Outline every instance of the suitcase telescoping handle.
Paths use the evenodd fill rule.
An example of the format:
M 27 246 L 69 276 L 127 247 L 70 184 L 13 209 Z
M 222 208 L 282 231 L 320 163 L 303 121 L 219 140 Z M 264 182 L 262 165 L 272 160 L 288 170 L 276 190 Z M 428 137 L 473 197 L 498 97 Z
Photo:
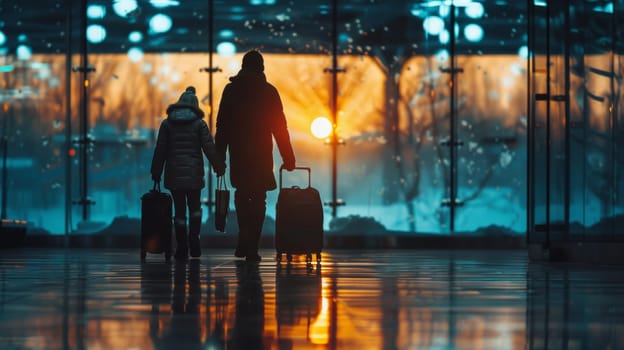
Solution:
M 160 182 L 158 181 L 159 182 L 154 181 L 153 191 L 161 192 Z
M 309 167 L 295 167 L 294 170 L 306 170 L 308 173 L 308 188 L 311 187 L 311 168 Z M 279 180 L 279 188 L 281 189 L 283 188 L 282 183 L 282 174 L 284 170 L 284 167 L 282 166 L 280 167 Z

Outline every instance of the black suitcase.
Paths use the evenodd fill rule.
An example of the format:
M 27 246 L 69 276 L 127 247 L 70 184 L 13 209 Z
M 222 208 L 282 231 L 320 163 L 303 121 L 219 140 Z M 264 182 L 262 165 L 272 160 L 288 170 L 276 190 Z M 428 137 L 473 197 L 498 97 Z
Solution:
M 160 184 L 155 182 L 153 189 L 146 193 L 141 198 L 141 261 L 145 260 L 147 253 L 158 254 L 165 254 L 166 261 L 170 261 L 171 255 L 172 225 L 172 199 L 170 195 L 160 190 Z
M 281 262 L 282 254 L 286 252 L 288 262 L 292 261 L 292 254 L 305 254 L 307 263 L 312 263 L 312 254 L 316 254 L 317 263 L 320 263 L 323 246 L 323 209 L 321 199 L 318 191 L 311 187 L 311 171 L 309 167 L 297 167 L 296 169 L 306 170 L 308 174 L 308 188 L 302 188 L 295 186 L 288 188 L 283 187 L 282 176 L 283 169 L 280 169 L 279 182 L 279 193 L 276 208 L 276 221 L 275 246 L 277 254 L 276 258 L 278 263 Z

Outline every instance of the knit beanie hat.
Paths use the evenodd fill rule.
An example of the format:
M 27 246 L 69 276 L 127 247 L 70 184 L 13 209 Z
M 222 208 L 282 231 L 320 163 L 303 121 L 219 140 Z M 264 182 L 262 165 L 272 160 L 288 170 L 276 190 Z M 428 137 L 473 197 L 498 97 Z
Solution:
M 185 105 L 192 106 L 198 108 L 199 108 L 199 105 L 198 100 L 195 94 L 196 89 L 192 86 L 190 86 L 186 88 L 186 89 L 181 95 L 177 103 L 179 105 Z

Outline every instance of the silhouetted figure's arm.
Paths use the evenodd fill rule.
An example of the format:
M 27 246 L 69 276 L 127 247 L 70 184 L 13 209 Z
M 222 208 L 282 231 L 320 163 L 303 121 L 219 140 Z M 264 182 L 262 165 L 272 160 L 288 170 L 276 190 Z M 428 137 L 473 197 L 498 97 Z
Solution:
M 271 124 L 271 131 L 274 137 L 283 161 L 284 168 L 288 170 L 292 170 L 295 168 L 296 164 L 294 152 L 290 140 L 290 136 L 288 131 L 286 119 L 283 110 L 283 106 L 278 91 L 274 88 L 272 88 L 270 98 L 274 101 L 270 104 L 274 110 L 270 112 L 274 119 Z
M 224 89 L 220 103 L 217 117 L 215 139 L 215 144 L 217 152 L 221 158 L 225 161 L 227 148 L 228 148 L 230 131 L 228 119 L 230 119 L 226 116 L 230 113 L 230 107 L 227 102 L 231 99 L 229 96 L 231 92 L 230 91 L 229 85 Z
M 216 174 L 220 176 L 224 174 L 226 166 L 225 167 L 224 157 L 217 153 L 216 147 L 210 134 L 209 128 L 204 120 L 200 120 L 200 128 L 199 132 L 202 149 L 214 169 Z
M 166 158 L 167 151 L 168 135 L 166 128 L 167 128 L 165 121 L 163 121 L 160 126 L 157 139 L 156 145 L 153 156 L 151 167 L 151 176 L 153 181 L 158 182 L 160 181 L 161 176 Z

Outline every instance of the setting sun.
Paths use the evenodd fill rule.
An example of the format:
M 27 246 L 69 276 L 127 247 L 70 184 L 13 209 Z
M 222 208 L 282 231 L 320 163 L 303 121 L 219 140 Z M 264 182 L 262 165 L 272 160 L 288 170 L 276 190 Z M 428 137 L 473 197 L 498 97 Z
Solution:
M 332 130 L 332 125 L 328 118 L 324 117 L 317 117 L 311 122 L 310 129 L 314 137 L 321 139 L 327 138 L 331 134 Z

